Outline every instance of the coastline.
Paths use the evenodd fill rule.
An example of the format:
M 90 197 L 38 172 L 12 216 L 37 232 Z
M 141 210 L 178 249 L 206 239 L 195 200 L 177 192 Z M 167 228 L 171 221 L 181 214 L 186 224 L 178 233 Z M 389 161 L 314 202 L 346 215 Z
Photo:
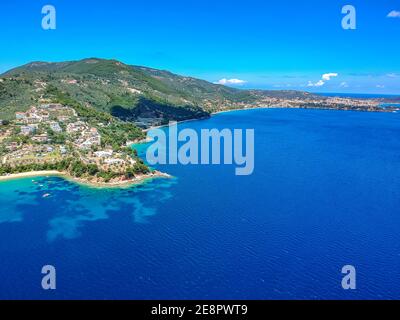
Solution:
M 51 170 L 47 171 L 37 171 L 25 172 L 13 174 L 6 175 L 4 176 L 0 176 L 0 182 L 5 181 L 18 179 L 35 177 L 48 176 L 62 176 L 66 175 L 65 173 L 57 171 Z
M 110 182 L 97 182 L 71 176 L 67 173 L 53 170 L 49 170 L 45 171 L 35 171 L 12 174 L 0 176 L 0 183 L 11 180 L 26 178 L 39 177 L 56 176 L 64 178 L 66 180 L 90 187 L 95 188 L 117 188 L 128 187 L 134 185 L 138 185 L 155 178 L 172 178 L 172 175 L 155 170 L 151 173 L 137 176 L 130 180 L 122 180 Z M 262 107 L 236 108 L 217 111 L 210 113 L 210 117 L 206 117 L 177 121 L 177 123 L 181 123 L 194 121 L 205 120 L 215 115 L 232 112 L 259 109 L 307 109 L 332 110 L 329 108 L 302 108 L 272 107 L 264 106 Z M 133 146 L 136 144 L 143 144 L 153 141 L 146 137 L 145 139 L 138 141 L 131 141 L 128 145 Z M 146 134 L 149 130 L 161 128 L 170 126 L 166 124 L 164 125 L 156 126 L 152 126 L 143 130 Z M 360 110 L 335 109 L 333 110 L 346 111 L 352 111 L 359 112 Z
M 184 120 L 180 121 L 176 121 L 176 123 L 180 124 L 182 123 L 196 121 L 205 120 L 211 118 L 209 117 L 204 117 L 200 118 L 197 118 Z M 153 126 L 148 127 L 150 128 L 143 129 L 143 132 L 147 132 L 151 130 L 158 129 L 169 126 L 169 124 L 163 124 L 165 125 Z M 143 140 L 138 142 L 136 143 L 143 143 L 148 142 Z M 211 116 L 214 114 L 212 113 L 209 115 Z
M 258 107 L 240 108 L 239 108 L 220 110 L 222 111 L 216 111 L 210 114 L 212 115 L 210 116 L 219 114 L 224 113 L 239 111 L 254 110 L 259 109 L 263 110 L 272 109 L 295 109 L 300 110 L 298 109 L 305 110 L 327 110 L 331 111 L 360 112 L 374 112 L 381 113 L 379 112 L 386 113 L 395 113 L 398 111 L 396 110 L 392 111 L 394 110 L 387 111 L 383 108 L 380 110 L 365 110 L 355 109 L 335 108 L 319 107 L 315 108 L 305 107 L 296 107 L 276 106 L 262 106 Z M 400 103 L 399 106 L 400 108 Z
M 225 113 L 227 113 L 237 111 L 255 110 L 256 109 L 275 109 L 280 107 L 251 107 L 249 108 L 243 108 L 227 109 L 213 112 L 212 114 L 211 112 L 211 116 L 220 114 Z
M 206 120 L 210 118 L 215 115 L 217 115 L 223 113 L 233 112 L 238 111 L 242 111 L 260 109 L 272 109 L 281 108 L 279 107 L 253 107 L 249 108 L 243 108 L 227 109 L 219 111 L 212 112 L 209 117 L 205 117 L 199 118 L 189 119 L 180 121 L 176 121 L 177 124 L 188 122 Z M 148 127 L 150 128 L 143 129 L 143 132 L 147 133 L 149 131 L 154 129 L 158 129 L 162 128 L 167 127 L 170 125 L 168 124 L 164 124 L 166 125 L 152 126 Z M 147 143 L 152 141 L 154 141 L 147 138 L 141 140 L 130 143 L 130 145 L 140 144 Z M 281 107 L 284 108 L 286 107 Z
M 261 109 L 259 110 L 276 109 L 299 109 L 310 110 L 308 109 L 315 110 L 329 110 L 342 111 L 365 112 L 388 112 L 396 113 L 396 111 L 385 111 L 383 107 L 382 110 L 364 110 L 354 109 L 333 108 L 319 107 L 315 108 L 299 107 L 293 108 L 295 107 L 277 106 L 255 106 L 257 107 L 238 108 L 226 109 L 212 112 L 209 117 L 206 117 L 190 119 L 175 122 L 179 124 L 187 122 L 205 120 L 215 115 L 226 113 L 239 111 L 254 110 Z M 156 129 L 164 128 L 169 126 L 169 124 L 163 124 L 165 125 L 151 126 L 142 131 L 146 133 L 151 130 Z M 146 138 L 139 141 L 135 141 L 131 144 L 140 144 L 150 142 L 152 142 Z
M 117 181 L 113 182 L 95 182 L 80 178 L 73 177 L 68 174 L 69 173 L 52 170 L 47 171 L 35 171 L 12 174 L 5 176 L 0 176 L 0 183 L 12 180 L 27 178 L 40 177 L 44 177 L 57 176 L 69 181 L 90 187 L 95 188 L 114 188 L 129 187 L 134 185 L 138 185 L 155 178 L 171 178 L 173 177 L 163 172 L 157 171 L 153 171 L 152 173 L 143 175 L 139 175 L 130 180 Z
M 206 120 L 212 117 L 212 116 L 224 113 L 239 111 L 251 110 L 260 109 L 274 109 L 275 107 L 274 108 L 268 107 L 252 107 L 250 108 L 243 108 L 229 109 L 218 111 L 212 112 L 209 117 L 205 117 L 199 118 L 189 119 L 180 121 L 176 121 L 177 124 L 185 123 L 188 122 Z M 153 141 L 153 140 L 146 137 L 147 138 L 138 141 L 134 141 L 129 144 L 132 146 L 136 144 L 143 144 L 148 143 Z M 148 128 L 142 130 L 146 133 L 150 131 L 150 130 L 163 128 L 169 126 L 169 124 L 164 124 L 166 125 L 152 126 Z

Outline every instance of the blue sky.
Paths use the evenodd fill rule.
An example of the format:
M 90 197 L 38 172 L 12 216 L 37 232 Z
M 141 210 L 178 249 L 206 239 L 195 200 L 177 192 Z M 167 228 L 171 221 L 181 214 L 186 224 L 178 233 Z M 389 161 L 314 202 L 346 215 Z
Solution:
M 0 4 L 0 32 L 2 45 L 0 52 L 0 72 L 31 61 L 59 61 L 80 59 L 90 57 L 113 58 L 129 64 L 142 65 L 169 70 L 176 73 L 197 77 L 214 82 L 225 79 L 227 84 L 244 88 L 281 89 L 297 89 L 318 92 L 344 92 L 400 94 L 400 0 L 328 0 L 306 0 L 302 1 L 276 0 L 217 1 L 169 0 L 140 1 L 134 0 L 93 1 L 71 0 L 2 0 Z M 57 11 L 57 29 L 44 31 L 41 27 L 42 7 L 48 4 L 54 5 Z M 356 8 L 357 30 L 344 30 L 341 25 L 343 5 L 352 4 Z M 394 11 L 392 19 L 386 16 Z M 241 81 L 228 81 L 234 78 Z

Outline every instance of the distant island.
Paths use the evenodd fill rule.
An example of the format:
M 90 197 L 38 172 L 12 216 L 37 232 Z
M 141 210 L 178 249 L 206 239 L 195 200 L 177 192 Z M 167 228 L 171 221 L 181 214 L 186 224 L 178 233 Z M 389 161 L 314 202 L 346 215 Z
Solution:
M 387 112 L 396 112 L 400 110 L 396 100 L 382 99 L 360 99 L 341 97 L 329 97 L 298 91 L 280 91 L 242 90 L 210 83 L 206 81 L 177 75 L 170 72 L 144 67 L 126 65 L 118 61 L 92 58 L 78 61 L 51 63 L 35 62 L 10 70 L 0 76 L 0 178 L 5 179 L 33 173 L 61 174 L 81 182 L 97 185 L 119 185 L 138 182 L 148 178 L 168 175 L 151 170 L 130 146 L 145 139 L 145 129 L 166 124 L 170 121 L 181 121 L 207 118 L 213 113 L 230 110 L 257 108 L 303 108 Z

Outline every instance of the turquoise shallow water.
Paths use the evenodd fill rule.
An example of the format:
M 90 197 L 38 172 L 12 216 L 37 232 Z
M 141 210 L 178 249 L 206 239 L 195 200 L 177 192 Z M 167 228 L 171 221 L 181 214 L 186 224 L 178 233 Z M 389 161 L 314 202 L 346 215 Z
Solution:
M 400 115 L 393 114 L 332 111 L 275 109 L 271 110 L 252 110 L 220 114 L 208 120 L 180 124 L 179 128 L 255 128 L 255 170 L 253 175 L 240 177 L 234 175 L 234 166 L 162 166 L 158 168 L 174 175 L 175 179 L 157 179 L 136 187 L 121 190 L 111 189 L 93 189 L 75 184 L 56 177 L 47 177 L 0 182 L 0 298 L 40 298 L 114 299 L 123 298 L 152 299 L 275 299 L 334 298 L 345 299 L 400 298 Z M 57 268 L 57 290 L 49 292 L 41 289 L 41 267 L 48 263 Z M 344 291 L 341 287 L 341 267 L 350 263 L 357 268 L 357 291 Z

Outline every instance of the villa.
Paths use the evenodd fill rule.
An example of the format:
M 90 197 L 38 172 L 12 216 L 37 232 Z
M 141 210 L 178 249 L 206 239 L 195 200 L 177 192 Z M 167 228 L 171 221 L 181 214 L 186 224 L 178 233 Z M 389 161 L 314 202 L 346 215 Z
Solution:
M 120 164 L 124 164 L 126 162 L 123 159 L 113 158 L 109 159 L 105 159 L 104 162 L 105 164 L 110 165 Z
M 26 114 L 23 112 L 16 112 L 16 119 L 18 120 L 22 120 L 26 119 Z
M 28 125 L 26 126 L 22 126 L 20 127 L 21 131 L 21 134 L 26 136 L 29 135 L 33 134 L 37 129 L 37 126 L 32 125 Z
M 105 151 L 100 151 L 94 152 L 95 156 L 101 158 L 107 158 L 112 156 L 113 155 L 113 151 L 112 150 L 109 150 Z
M 48 141 L 48 135 L 46 134 L 40 134 L 42 135 L 37 135 L 33 136 L 31 140 L 39 143 L 43 143 Z
M 58 122 L 50 122 L 49 125 L 52 130 L 57 133 L 61 133 L 63 131 Z
M 87 129 L 87 125 L 83 122 L 82 121 L 78 121 L 74 123 L 69 123 L 67 126 L 67 133 L 81 132 Z

